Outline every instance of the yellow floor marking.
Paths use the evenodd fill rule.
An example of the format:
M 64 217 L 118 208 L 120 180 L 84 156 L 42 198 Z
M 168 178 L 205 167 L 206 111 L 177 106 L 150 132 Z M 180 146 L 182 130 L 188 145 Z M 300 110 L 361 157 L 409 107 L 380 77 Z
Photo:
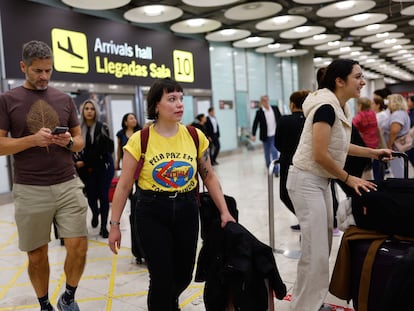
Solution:
M 115 284 L 115 280 L 117 264 L 117 255 L 113 255 L 112 266 L 110 278 L 110 281 L 108 291 L 108 298 L 106 310 L 109 311 L 111 311 L 112 307 L 112 302 L 114 291 Z
M 5 287 L 4 285 L 4 289 L 0 291 L 0 300 L 2 300 L 6 294 L 12 287 L 16 281 L 24 271 L 26 271 L 28 263 L 28 260 L 26 260 L 24 264 L 18 268 L 17 272 L 14 275 L 9 281 Z

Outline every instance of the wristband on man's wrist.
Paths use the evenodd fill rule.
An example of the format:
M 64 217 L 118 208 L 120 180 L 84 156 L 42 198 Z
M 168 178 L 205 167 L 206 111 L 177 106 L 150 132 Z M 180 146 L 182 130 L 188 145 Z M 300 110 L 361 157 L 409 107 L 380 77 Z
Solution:
M 66 149 L 71 150 L 72 146 L 73 148 L 74 142 L 72 137 L 70 137 L 70 141 L 69 142 L 65 147 Z

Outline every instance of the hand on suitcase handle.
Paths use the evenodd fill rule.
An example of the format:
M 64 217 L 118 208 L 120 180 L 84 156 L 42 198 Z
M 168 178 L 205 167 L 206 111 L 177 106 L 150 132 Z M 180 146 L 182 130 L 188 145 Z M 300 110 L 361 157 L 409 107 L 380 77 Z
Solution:
M 394 156 L 399 156 L 400 152 L 396 152 L 391 149 L 370 149 L 373 150 L 377 155 L 378 156 L 374 159 L 385 162 L 393 159 Z
M 380 161 L 386 161 L 390 160 L 395 157 L 399 157 L 408 159 L 408 155 L 405 153 L 404 152 L 392 151 L 391 154 L 391 158 L 389 158 L 385 155 L 380 155 L 379 158 Z M 386 160 L 383 160 L 384 159 Z

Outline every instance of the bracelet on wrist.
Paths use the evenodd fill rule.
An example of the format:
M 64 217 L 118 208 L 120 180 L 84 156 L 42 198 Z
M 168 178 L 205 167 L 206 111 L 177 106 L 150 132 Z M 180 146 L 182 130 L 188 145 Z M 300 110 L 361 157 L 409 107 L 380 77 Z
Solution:
M 110 220 L 110 225 L 117 226 L 121 225 L 120 224 L 120 222 L 118 221 L 114 221 Z
M 344 181 L 345 185 L 346 184 L 349 178 L 350 174 L 348 172 L 347 175 Z

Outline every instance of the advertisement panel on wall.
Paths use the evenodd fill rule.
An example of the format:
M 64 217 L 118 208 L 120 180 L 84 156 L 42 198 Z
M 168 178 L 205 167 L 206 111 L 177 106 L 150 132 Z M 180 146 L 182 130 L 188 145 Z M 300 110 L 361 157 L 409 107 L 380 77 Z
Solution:
M 169 32 L 149 30 L 131 25 L 77 13 L 67 9 L 52 7 L 26 1 L 2 1 L 0 3 L 1 24 L 4 47 L 5 79 L 22 79 L 22 73 L 18 65 L 21 58 L 21 48 L 24 43 L 31 40 L 39 40 L 44 41 L 52 47 L 55 60 L 53 80 L 58 81 L 70 81 L 115 84 L 129 84 L 150 85 L 154 79 L 170 77 L 180 82 L 186 88 L 211 89 L 208 43 L 203 40 L 189 39 L 176 36 Z

